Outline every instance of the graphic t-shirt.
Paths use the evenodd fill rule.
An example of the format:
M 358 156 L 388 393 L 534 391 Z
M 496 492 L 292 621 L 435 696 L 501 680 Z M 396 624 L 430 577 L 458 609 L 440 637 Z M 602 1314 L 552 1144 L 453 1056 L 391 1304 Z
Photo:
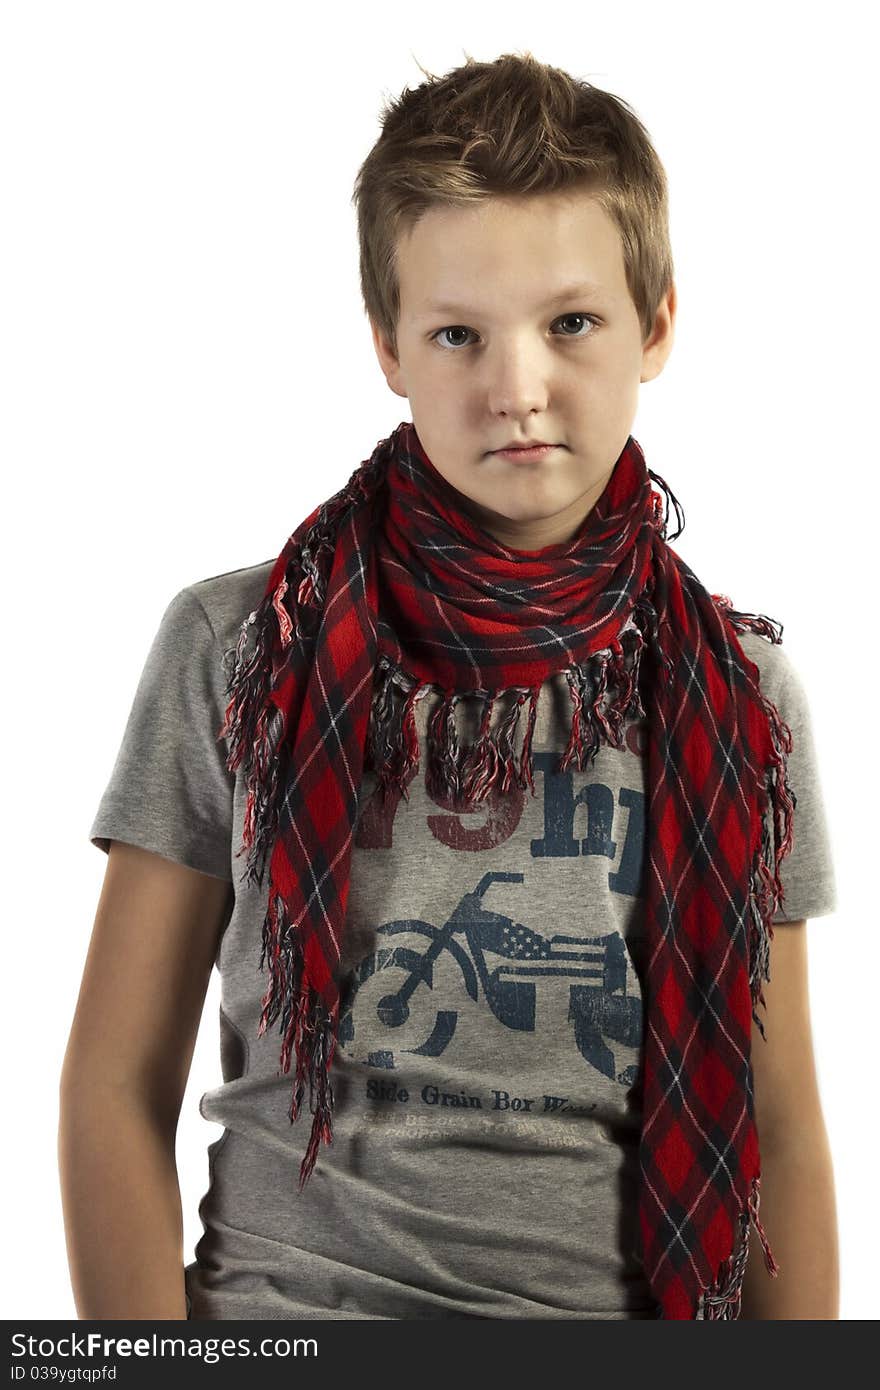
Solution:
M 224 1129 L 209 1149 L 209 1184 L 198 1209 L 204 1230 L 184 1275 L 192 1319 L 401 1318 L 636 1318 L 657 1316 L 636 1248 L 644 942 L 640 887 L 645 859 L 645 720 L 631 721 L 621 750 L 602 745 L 588 769 L 556 770 L 571 726 L 571 697 L 563 672 L 541 686 L 533 743 L 535 790 L 493 794 L 474 811 L 460 814 L 425 793 L 426 725 L 440 695 L 431 689 L 414 705 L 422 760 L 407 792 L 383 805 L 374 773 L 364 771 L 352 858 L 339 1041 L 331 1072 L 335 1096 L 333 1134 L 302 1193 L 298 1173 L 311 1125 L 307 1094 L 297 1122 L 287 1119 L 294 1073 L 279 1074 L 280 1021 L 257 1038 L 267 971 L 258 968 L 268 886 L 242 884 L 245 777 L 226 770 L 227 741 L 217 739 L 227 701 L 223 655 L 264 593 L 274 559 L 188 585 L 167 606 L 145 662 L 114 768 L 89 833 L 105 852 L 114 838 L 230 882 L 229 913 L 218 951 L 222 1083 L 201 1096 L 200 1113 Z M 786 897 L 775 922 L 814 918 L 835 910 L 836 890 L 806 697 L 785 648 L 746 632 L 740 643 L 761 672 L 761 686 L 793 731 L 788 775 L 797 798 L 793 848 L 780 870 Z M 478 732 L 464 700 L 456 710 L 462 741 Z

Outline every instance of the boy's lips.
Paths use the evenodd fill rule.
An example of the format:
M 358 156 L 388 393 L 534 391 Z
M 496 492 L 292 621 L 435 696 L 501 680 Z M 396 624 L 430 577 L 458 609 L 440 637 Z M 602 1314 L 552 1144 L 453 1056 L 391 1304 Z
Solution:
M 502 457 L 515 461 L 520 460 L 524 462 L 538 460 L 548 455 L 559 446 L 552 444 L 542 444 L 527 447 L 521 446 L 509 446 L 492 452 Z
M 543 447 L 555 447 L 554 442 L 534 439 L 528 439 L 521 441 L 510 441 L 491 452 L 501 452 L 521 448 L 529 449 Z

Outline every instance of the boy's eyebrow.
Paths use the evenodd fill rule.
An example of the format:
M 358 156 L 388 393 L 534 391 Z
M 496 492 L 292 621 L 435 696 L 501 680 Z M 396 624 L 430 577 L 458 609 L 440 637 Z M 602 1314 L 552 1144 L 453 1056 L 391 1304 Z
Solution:
M 574 298 L 580 295 L 587 295 L 595 297 L 603 297 L 610 300 L 614 297 L 601 286 L 588 282 L 580 282 L 562 288 L 551 296 L 541 307 L 548 307 L 561 301 Z M 424 312 L 414 317 L 424 317 L 437 313 L 466 314 L 473 312 L 464 306 L 438 301 L 425 302 Z

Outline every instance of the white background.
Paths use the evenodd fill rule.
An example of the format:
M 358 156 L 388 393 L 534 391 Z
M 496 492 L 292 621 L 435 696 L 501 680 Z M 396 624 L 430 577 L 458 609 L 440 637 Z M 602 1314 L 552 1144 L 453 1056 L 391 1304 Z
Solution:
M 283 3 L 29 3 L 4 5 L 0 22 L 2 449 L 6 497 L 3 560 L 7 618 L 2 696 L 6 770 L 5 1085 L 3 1317 L 75 1318 L 65 1253 L 56 1152 L 59 1074 L 106 860 L 86 837 L 114 761 L 145 656 L 167 603 L 186 584 L 275 557 L 290 532 L 409 412 L 380 375 L 359 293 L 352 179 L 376 136 L 382 100 L 424 80 L 415 60 L 439 75 L 465 60 L 526 50 L 628 100 L 646 124 L 668 172 L 679 307 L 674 352 L 661 376 L 644 386 L 633 432 L 686 511 L 686 531 L 673 545 L 709 589 L 783 622 L 785 647 L 802 675 L 809 700 L 838 882 L 839 910 L 808 927 L 814 1039 L 836 1174 L 842 1265 L 842 1319 L 876 1319 L 877 906 L 869 883 L 875 861 L 877 536 L 876 353 L 876 114 L 868 6 L 639 4 L 376 4 L 348 12 Z M 187 1263 L 202 1229 L 196 1210 L 207 1183 L 207 1146 L 221 1131 L 198 1115 L 199 1095 L 220 1083 L 215 971 L 181 1117 L 178 1149 Z

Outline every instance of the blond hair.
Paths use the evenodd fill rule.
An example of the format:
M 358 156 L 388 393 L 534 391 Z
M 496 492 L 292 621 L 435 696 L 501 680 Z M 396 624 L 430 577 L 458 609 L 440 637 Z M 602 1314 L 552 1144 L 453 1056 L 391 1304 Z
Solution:
M 439 77 L 417 64 L 428 80 L 383 105 L 380 135 L 357 172 L 352 200 L 357 210 L 361 290 L 366 311 L 397 353 L 396 336 L 400 305 L 396 242 L 433 206 L 467 206 L 497 195 L 515 196 L 577 190 L 589 192 L 616 225 L 621 237 L 627 284 L 641 323 L 644 341 L 650 334 L 660 302 L 672 283 L 674 273 L 668 226 L 668 195 L 665 171 L 642 122 L 622 99 L 541 61 L 527 51 L 480 63 L 467 54 L 465 64 Z

